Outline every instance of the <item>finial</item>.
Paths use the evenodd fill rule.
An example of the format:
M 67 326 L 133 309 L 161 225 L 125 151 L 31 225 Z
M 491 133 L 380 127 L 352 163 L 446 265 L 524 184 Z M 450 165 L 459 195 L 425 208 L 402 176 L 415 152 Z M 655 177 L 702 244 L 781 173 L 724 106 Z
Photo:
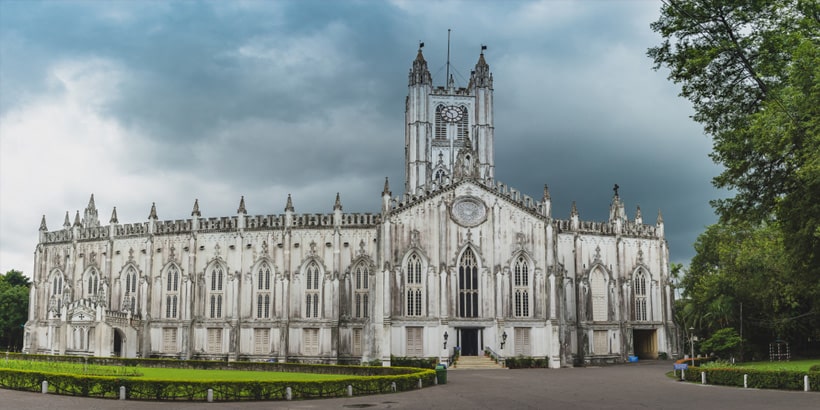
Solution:
M 287 201 L 285 209 L 286 213 L 288 211 L 293 212 L 294 210 L 294 208 L 292 202 L 291 194 L 288 194 L 288 195 Z
M 335 200 L 334 208 L 332 209 L 337 210 L 342 210 L 342 206 L 340 200 L 340 194 L 337 192 Z
M 576 203 L 577 202 L 573 201 L 571 207 L 571 216 L 578 216 L 578 212 L 577 208 Z
M 389 184 L 388 177 L 385 177 L 385 180 L 383 192 L 382 191 L 383 196 L 390 196 L 391 194 L 389 187 Z
M 662 214 L 660 208 L 658 211 L 657 224 L 661 224 L 663 223 L 663 219 Z
M 614 192 L 614 196 L 617 197 L 619 196 L 618 189 L 619 191 L 619 186 L 618 184 L 614 184 L 613 190 Z
M 66 211 L 63 227 L 67 229 L 67 227 L 68 229 L 71 225 L 69 217 L 69 211 Z
M 95 204 L 94 195 L 92 192 L 87 208 L 90 209 L 95 209 Z
M 47 231 L 47 229 L 45 215 L 43 215 L 41 221 L 39 229 L 41 231 Z
M 157 215 L 156 210 L 155 203 L 152 202 L 152 205 L 148 219 L 157 219 Z
M 237 213 L 245 214 L 247 213 L 245 205 L 244 196 L 241 196 L 241 197 L 238 209 L 237 208 Z
M 109 223 L 116 224 L 118 224 L 118 219 L 117 214 L 116 207 L 114 207 L 112 213 Z
M 483 56 L 484 51 L 487 50 L 487 45 L 483 44 L 481 44 L 481 53 Z
M 419 50 L 420 52 L 423 48 L 425 44 L 423 43 L 425 42 L 419 41 Z
M 636 212 L 636 219 L 642 219 L 642 212 L 640 207 L 638 204 Z
M 545 184 L 544 187 L 543 196 L 543 200 L 549 200 L 551 199 L 548 187 L 549 186 Z
M 200 217 L 201 215 L 199 208 L 198 199 L 195 199 L 195 204 L 194 202 L 193 209 L 191 215 L 192 216 Z
M 80 216 L 78 210 L 75 215 L 74 226 L 81 226 Z

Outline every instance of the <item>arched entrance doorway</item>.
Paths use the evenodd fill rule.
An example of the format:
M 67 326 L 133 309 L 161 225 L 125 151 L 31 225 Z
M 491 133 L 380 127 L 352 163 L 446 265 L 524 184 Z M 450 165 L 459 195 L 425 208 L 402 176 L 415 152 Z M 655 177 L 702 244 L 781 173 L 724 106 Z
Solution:
M 113 347 L 112 352 L 114 357 L 122 357 L 124 349 L 125 338 L 123 332 L 118 329 L 113 329 Z

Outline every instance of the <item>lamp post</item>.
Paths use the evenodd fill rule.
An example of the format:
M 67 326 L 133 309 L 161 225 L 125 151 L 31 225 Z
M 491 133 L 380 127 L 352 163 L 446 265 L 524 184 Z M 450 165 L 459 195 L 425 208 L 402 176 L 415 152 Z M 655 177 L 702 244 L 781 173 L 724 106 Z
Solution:
M 443 336 L 444 338 L 443 348 L 446 349 L 447 347 L 448 334 L 447 331 L 445 331 Z
M 690 333 L 690 355 L 692 362 L 692 366 L 694 367 L 695 366 L 694 353 L 694 327 L 690 327 L 689 329 Z
M 501 349 L 503 350 L 508 336 L 507 335 L 505 330 L 502 334 Z

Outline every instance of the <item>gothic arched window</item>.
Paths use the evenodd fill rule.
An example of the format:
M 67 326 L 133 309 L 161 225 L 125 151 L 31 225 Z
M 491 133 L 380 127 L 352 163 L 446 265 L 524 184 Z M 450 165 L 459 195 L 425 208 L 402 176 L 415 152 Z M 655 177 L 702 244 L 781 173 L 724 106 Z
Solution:
M 92 268 L 89 272 L 87 276 L 86 283 L 87 287 L 86 288 L 86 293 L 87 297 L 91 297 L 96 296 L 99 290 L 99 275 L 96 270 Z
M 165 296 L 166 294 L 165 303 L 165 318 L 178 318 L 179 290 L 179 268 L 175 265 L 171 265 L 166 272 L 167 277 L 166 279 Z
M 354 290 L 354 298 L 353 302 L 354 308 L 354 317 L 359 318 L 365 318 L 369 317 L 369 267 L 364 263 L 358 263 L 353 270 L 355 283 Z
M 406 316 L 422 316 L 423 311 L 422 307 L 423 293 L 422 270 L 422 262 L 420 257 L 415 252 L 407 259 L 406 272 Z
M 633 284 L 634 296 L 634 315 L 636 321 L 647 321 L 647 303 L 646 280 L 643 270 L 638 270 L 634 278 Z
M 224 277 L 224 269 L 218 265 L 211 270 L 210 279 L 209 306 L 209 318 L 222 318 L 222 310 L 224 295 L 223 287 Z
M 256 318 L 269 318 L 271 315 L 271 302 L 272 298 L 271 289 L 271 267 L 264 261 L 259 267 L 257 271 L 256 301 Z
M 592 321 L 605 321 L 608 319 L 607 310 L 607 284 L 604 272 L 599 268 L 593 271 L 590 278 L 592 314 Z
M 305 277 L 306 281 L 305 292 L 305 299 L 306 303 L 305 316 L 307 318 L 319 318 L 320 296 L 319 288 L 320 276 L 320 270 L 318 264 L 315 262 L 311 262 L 307 267 Z
M 530 269 L 527 261 L 524 256 L 517 257 L 513 266 L 514 317 L 530 317 Z
M 459 317 L 479 317 L 479 296 L 478 292 L 479 288 L 478 279 L 478 268 L 476 258 L 472 250 L 468 248 L 462 256 L 459 262 Z
M 446 129 L 446 123 L 442 117 L 442 113 L 445 107 L 444 105 L 439 105 L 436 107 L 435 120 L 434 119 L 435 127 L 435 138 L 443 140 L 447 138 Z
M 133 266 L 130 266 L 126 271 L 124 278 L 124 282 L 125 286 L 123 290 L 122 305 L 122 310 L 134 312 L 136 307 L 137 279 L 137 273 Z

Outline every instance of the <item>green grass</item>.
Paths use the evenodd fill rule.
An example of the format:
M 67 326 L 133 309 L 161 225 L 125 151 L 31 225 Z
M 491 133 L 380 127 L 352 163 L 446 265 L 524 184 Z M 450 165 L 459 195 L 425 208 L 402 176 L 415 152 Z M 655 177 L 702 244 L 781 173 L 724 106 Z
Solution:
M 156 368 L 137 367 L 137 371 L 143 374 L 142 379 L 173 380 L 210 381 L 216 380 L 223 381 L 247 381 L 251 380 L 264 381 L 323 381 L 338 380 L 354 378 L 359 378 L 360 376 L 345 375 L 283 372 L 250 371 L 228 370 L 208 370 L 190 369 Z
M 329 381 L 364 377 L 351 375 L 258 371 L 186 369 L 168 368 L 131 367 L 94 365 L 85 365 L 81 363 L 31 361 L 17 360 L 0 360 L 0 368 L 59 373 L 66 373 L 80 375 L 117 376 L 147 380 L 191 381 Z
M 814 359 L 810 360 L 799 360 L 783 362 L 748 362 L 737 364 L 736 367 L 749 368 L 761 370 L 776 370 L 807 371 L 814 365 L 820 365 L 820 359 Z

